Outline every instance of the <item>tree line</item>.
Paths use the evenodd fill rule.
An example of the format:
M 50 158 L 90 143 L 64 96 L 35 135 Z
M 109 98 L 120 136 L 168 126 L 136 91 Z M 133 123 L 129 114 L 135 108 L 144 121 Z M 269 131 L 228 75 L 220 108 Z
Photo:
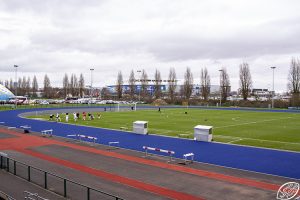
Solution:
M 141 73 L 139 80 L 132 69 L 128 80 L 128 84 L 129 90 L 124 91 L 123 84 L 124 83 L 122 73 L 120 70 L 118 73 L 116 84 L 116 90 L 118 99 L 122 99 L 124 95 L 128 95 L 132 99 L 136 99 L 138 94 L 138 98 L 144 101 L 161 98 L 165 95 L 168 97 L 169 101 L 173 103 L 177 97 L 188 101 L 191 97 L 193 92 L 194 81 L 193 74 L 188 66 L 185 71 L 183 85 L 178 85 L 178 83 L 175 68 L 170 68 L 169 71 L 168 80 L 162 80 L 160 71 L 157 69 L 155 70 L 154 79 L 151 79 L 153 87 L 153 94 L 149 94 L 148 86 L 150 81 L 147 74 L 146 70 L 137 71 Z M 201 95 L 203 100 L 207 101 L 209 98 L 211 85 L 210 82 L 210 77 L 207 68 L 201 69 L 200 84 Z M 222 68 L 221 78 L 222 96 L 225 101 L 230 91 L 230 83 L 229 76 L 227 72 L 226 68 Z M 167 94 L 162 93 L 161 87 L 163 81 L 167 82 L 168 87 Z M 140 88 L 136 89 L 138 85 Z
M 140 79 L 136 79 L 134 71 L 132 69 L 128 80 L 129 86 L 129 91 L 123 91 L 123 78 L 121 70 L 118 73 L 116 84 L 117 97 L 120 99 L 125 95 L 129 95 L 131 99 L 136 98 L 137 93 L 136 88 L 137 82 L 140 82 L 140 86 L 139 95 L 142 100 L 157 99 L 162 97 L 161 85 L 162 83 L 160 70 L 156 69 L 154 76 L 154 90 L 152 95 L 148 93 L 147 87 L 149 83 L 147 74 L 145 70 L 140 71 L 141 74 Z M 167 97 L 172 104 L 176 98 L 187 101 L 191 98 L 193 90 L 194 81 L 193 74 L 188 66 L 184 74 L 184 80 L 178 91 L 177 79 L 176 75 L 175 68 L 170 68 L 167 84 L 168 83 Z M 292 57 L 288 77 L 288 90 L 292 97 L 291 102 L 292 105 L 300 105 L 300 60 Z M 251 94 L 252 86 L 252 79 L 249 64 L 245 62 L 239 65 L 239 84 L 240 86 L 238 92 L 244 100 L 247 100 Z M 211 94 L 211 83 L 210 76 L 206 67 L 201 69 L 200 78 L 200 93 L 197 95 L 204 101 L 208 101 Z M 229 96 L 231 87 L 230 82 L 230 78 L 226 68 L 224 67 L 218 71 L 220 71 L 220 93 L 222 102 L 226 102 L 228 96 Z
M 166 98 L 173 104 L 177 98 L 188 101 L 192 96 L 194 81 L 194 77 L 191 70 L 188 66 L 185 71 L 183 85 L 178 85 L 175 68 L 170 68 L 169 71 L 167 83 L 168 88 L 166 93 L 163 93 L 161 89 L 163 82 L 160 71 L 156 68 L 153 83 L 153 92 L 151 95 L 148 90 L 149 80 L 149 76 L 145 70 L 137 71 L 139 75 L 138 77 L 133 70 L 131 70 L 128 80 L 128 90 L 124 91 L 124 79 L 121 71 L 118 71 L 116 85 L 116 97 L 119 99 L 126 97 L 130 99 L 137 99 L 145 101 L 150 101 L 154 99 Z M 39 88 L 38 82 L 35 74 L 32 79 L 29 77 L 19 77 L 16 84 L 12 79 L 1 81 L 0 82 L 2 84 L 13 92 L 23 96 L 37 97 L 37 92 L 42 91 L 44 98 L 64 98 L 68 96 L 75 96 L 82 97 L 90 93 L 86 87 L 84 77 L 81 73 L 78 78 L 76 74 L 65 74 L 62 81 L 62 87 L 52 87 L 49 76 L 45 74 L 43 82 L 43 87 Z M 298 58 L 292 58 L 288 75 L 288 90 L 292 97 L 291 99 L 292 105 L 300 105 L 300 62 Z M 238 92 L 245 101 L 249 97 L 252 86 L 252 78 L 249 65 L 247 62 L 239 64 L 239 83 L 240 87 Z M 204 101 L 208 101 L 211 94 L 211 83 L 210 76 L 206 67 L 201 69 L 199 87 L 200 85 L 200 93 L 196 95 Z M 230 78 L 226 68 L 224 66 L 220 71 L 220 93 L 222 98 L 222 102 L 225 102 L 230 92 Z M 101 92 L 103 98 L 110 98 L 113 96 L 108 89 L 104 87 Z
M 70 96 L 83 97 L 87 92 L 85 85 L 85 82 L 83 74 L 80 74 L 79 78 L 77 78 L 76 74 L 71 74 L 69 79 L 68 74 L 65 74 L 62 81 L 62 87 L 52 87 L 50 79 L 46 73 L 43 80 L 43 85 L 40 89 L 36 76 L 34 74 L 32 81 L 30 77 L 19 77 L 17 83 L 13 79 L 1 81 L 0 82 L 3 85 L 15 94 L 19 96 L 26 96 L 35 98 L 38 97 L 38 92 L 42 92 L 42 97 L 47 98 L 64 98 Z

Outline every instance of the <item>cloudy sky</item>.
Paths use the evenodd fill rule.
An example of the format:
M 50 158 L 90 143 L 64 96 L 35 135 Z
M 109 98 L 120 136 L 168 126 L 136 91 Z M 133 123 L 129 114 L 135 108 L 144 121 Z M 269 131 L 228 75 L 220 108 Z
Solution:
M 197 84 L 201 68 L 207 67 L 210 75 L 212 84 L 219 84 L 219 74 L 218 70 L 222 67 L 226 67 L 229 73 L 233 89 L 237 89 L 239 85 L 238 72 L 241 62 L 249 62 L 254 88 L 272 88 L 272 75 L 271 66 L 276 66 L 275 77 L 275 88 L 279 91 L 287 91 L 287 79 L 291 57 L 300 57 L 300 0 L 294 0 L 157 0 L 26 0 L 0 0 L 0 80 L 14 78 L 13 65 L 20 65 L 18 76 L 30 76 L 37 75 L 41 87 L 43 78 L 46 73 L 50 76 L 52 85 L 58 86 L 62 84 L 63 73 L 83 73 L 88 84 L 90 80 L 90 68 L 95 68 L 94 75 L 94 85 L 101 86 L 115 83 L 117 73 L 120 69 L 127 80 L 131 69 L 136 70 L 145 69 L 149 77 L 153 77 L 156 68 L 160 70 L 163 78 L 167 78 L 170 67 L 175 67 L 178 79 L 182 79 L 187 66 L 191 68 Z

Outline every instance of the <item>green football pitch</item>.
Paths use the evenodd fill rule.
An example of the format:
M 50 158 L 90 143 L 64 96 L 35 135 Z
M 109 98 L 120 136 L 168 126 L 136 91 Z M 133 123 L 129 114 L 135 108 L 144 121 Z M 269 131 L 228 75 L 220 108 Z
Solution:
M 292 113 L 259 112 L 251 111 L 208 110 L 202 109 L 196 109 L 179 108 L 175 109 L 163 109 L 158 113 L 157 109 L 153 110 L 123 111 L 119 112 L 101 112 L 101 118 L 98 120 L 97 113 L 93 113 L 96 119 L 83 121 L 82 119 L 78 120 L 75 124 L 81 125 L 132 131 L 132 122 L 139 120 L 149 122 L 149 134 L 157 134 L 175 137 L 193 138 L 193 127 L 197 125 L 208 125 L 213 126 L 213 140 L 216 142 L 263 147 L 296 151 L 300 151 L 300 114 Z M 38 118 L 48 120 L 50 116 L 30 116 L 30 118 Z M 70 115 L 69 123 L 75 123 L 72 116 Z M 62 122 L 65 122 L 64 114 L 61 114 Z

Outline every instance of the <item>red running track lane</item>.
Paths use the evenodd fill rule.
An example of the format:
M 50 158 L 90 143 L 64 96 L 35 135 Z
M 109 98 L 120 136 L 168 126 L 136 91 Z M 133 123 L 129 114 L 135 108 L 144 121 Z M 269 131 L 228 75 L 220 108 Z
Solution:
M 63 146 L 79 150 L 111 157 L 128 161 L 160 168 L 167 169 L 184 173 L 187 173 L 203 177 L 205 177 L 225 182 L 228 182 L 248 186 L 266 190 L 277 191 L 281 186 L 265 182 L 261 182 L 254 180 L 245 178 L 241 178 L 203 170 L 196 169 L 155 161 L 137 157 L 120 154 L 115 152 L 111 152 L 83 146 L 58 141 L 31 135 L 26 135 L 22 134 L 9 130 L 4 129 L 0 129 L 2 132 L 18 136 L 20 138 L 16 138 L 0 139 L 0 150 L 2 145 L 9 149 L 24 149 L 29 147 L 49 145 L 50 144 L 54 144 Z M 8 146 L 7 142 L 10 141 Z M 14 143 L 11 142 L 14 141 Z
M 96 176 L 103 178 L 107 180 L 123 184 L 132 187 L 149 192 L 153 193 L 173 199 L 190 200 L 204 200 L 204 198 L 195 196 L 185 193 L 179 192 L 162 187 L 150 184 L 133 179 L 128 178 L 110 173 L 100 170 L 95 169 L 68 161 L 60 159 L 50 156 L 39 153 L 31 150 L 21 149 L 15 149 L 18 151 L 22 153 L 48 161 L 54 163 L 70 168 Z

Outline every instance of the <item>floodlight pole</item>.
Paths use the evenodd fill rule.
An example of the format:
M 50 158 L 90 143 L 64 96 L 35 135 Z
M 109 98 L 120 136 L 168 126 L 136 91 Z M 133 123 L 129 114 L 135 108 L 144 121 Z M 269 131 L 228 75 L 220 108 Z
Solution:
M 221 84 L 223 84 L 221 82 L 222 78 L 222 74 L 223 70 L 221 69 L 219 70 L 220 74 L 220 108 L 222 104 L 222 88 Z
M 17 94 L 18 88 L 17 75 L 17 71 L 18 65 L 14 65 L 15 71 L 15 108 L 17 108 Z
M 140 84 L 139 95 L 139 97 L 138 98 L 140 103 L 140 96 L 141 90 L 141 86 Z M 136 70 L 138 71 L 136 72 L 141 74 L 141 71 L 142 70 Z M 140 83 L 141 81 L 141 75 L 140 76 Z
M 89 103 L 92 103 L 92 93 L 93 85 L 92 87 L 93 81 L 93 73 L 94 69 L 92 68 L 90 69 L 91 73 L 91 83 L 90 92 L 90 96 L 91 102 Z
M 273 79 L 272 83 L 273 81 L 272 92 L 272 109 L 274 109 L 274 96 L 275 92 L 274 87 L 274 72 L 276 67 L 275 68 L 274 66 L 270 68 L 273 70 Z

